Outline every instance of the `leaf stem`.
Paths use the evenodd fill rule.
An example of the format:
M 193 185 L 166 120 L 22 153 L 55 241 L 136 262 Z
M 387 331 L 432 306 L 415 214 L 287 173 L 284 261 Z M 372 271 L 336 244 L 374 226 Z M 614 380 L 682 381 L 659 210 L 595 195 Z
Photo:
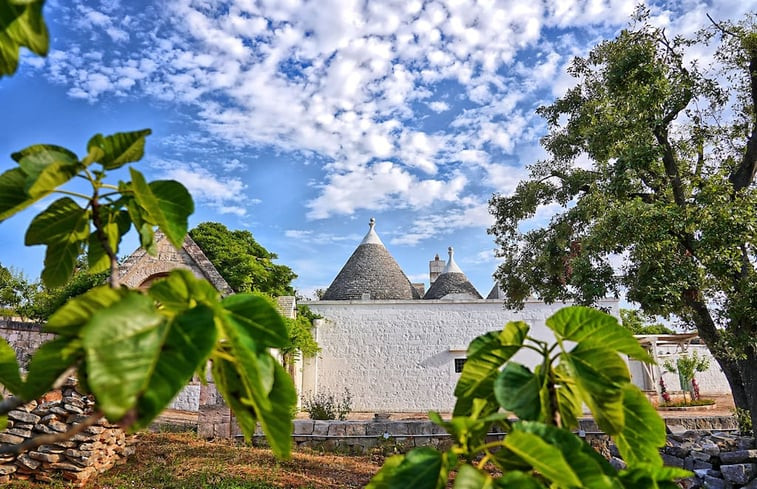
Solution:
M 105 252 L 110 259 L 110 269 L 109 283 L 111 288 L 116 289 L 120 287 L 119 278 L 119 268 L 117 258 L 113 249 L 111 248 L 109 240 L 103 229 L 100 217 L 100 205 L 98 199 L 98 190 L 95 186 L 95 191 L 91 201 L 92 207 L 92 218 L 96 231 L 97 237 Z
M 80 198 L 85 200 L 89 200 L 90 196 L 75 192 L 57 189 L 52 192 L 56 193 Z

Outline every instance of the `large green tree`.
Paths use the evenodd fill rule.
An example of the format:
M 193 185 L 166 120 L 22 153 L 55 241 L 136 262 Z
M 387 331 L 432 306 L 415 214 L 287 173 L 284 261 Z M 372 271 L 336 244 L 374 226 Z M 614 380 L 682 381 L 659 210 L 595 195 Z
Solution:
M 291 283 L 297 276 L 288 266 L 273 263 L 277 256 L 258 243 L 250 232 L 245 230 L 230 230 L 219 222 L 203 222 L 188 233 L 226 280 L 235 292 L 262 292 L 273 296 L 294 295 L 294 290 Z
M 495 195 L 489 203 L 497 223 L 490 229 L 505 260 L 496 273 L 510 306 L 519 306 L 531 292 L 548 301 L 571 300 L 586 305 L 625 289 L 630 300 L 638 302 L 647 314 L 677 317 L 687 327 L 696 328 L 718 361 L 729 382 L 737 407 L 748 409 L 757 420 L 757 238 L 757 190 L 754 185 L 757 162 L 757 33 L 754 15 L 735 23 L 716 23 L 693 39 L 668 38 L 663 30 L 650 26 L 645 11 L 639 11 L 632 25 L 613 40 L 600 43 L 586 57 L 574 59 L 569 71 L 578 81 L 564 96 L 537 111 L 548 120 L 549 133 L 542 141 L 549 157 L 530 166 L 530 175 L 511 196 Z M 558 205 L 562 209 L 543 227 L 527 230 L 523 221 L 533 218 L 539 208 Z M 717 46 L 715 58 L 699 66 L 695 54 L 710 51 Z M 613 255 L 624 263 L 617 268 L 610 265 Z
M 31 286 L 25 278 L 19 273 L 0 264 L 0 314 L 7 315 L 17 315 L 20 307 L 27 299 Z

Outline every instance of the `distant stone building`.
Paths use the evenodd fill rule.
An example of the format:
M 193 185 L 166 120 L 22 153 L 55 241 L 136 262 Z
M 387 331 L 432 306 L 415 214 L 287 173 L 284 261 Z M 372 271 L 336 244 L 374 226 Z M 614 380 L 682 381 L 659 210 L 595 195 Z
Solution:
M 483 299 L 455 261 L 453 249 L 449 247 L 449 258 L 446 264 L 437 257 L 429 263 L 429 289 L 421 297 L 376 234 L 375 221 L 371 219 L 369 231 L 332 283 L 320 301 L 307 303 L 311 310 L 324 317 L 317 324 L 315 335 L 322 350 L 316 358 L 305 360 L 299 373 L 302 392 L 341 394 L 346 387 L 352 395 L 354 409 L 361 411 L 396 411 L 423 412 L 431 409 L 449 412 L 454 404 L 453 391 L 466 357 L 467 346 L 477 335 L 502 328 L 508 321 L 521 320 L 531 324 L 531 336 L 545 340 L 553 339 L 544 321 L 564 304 L 547 305 L 540 301 L 528 301 L 522 311 L 505 310 L 497 286 L 493 287 L 488 299 Z M 525 351 L 516 358 L 522 363 L 532 365 L 538 360 L 531 352 Z M 617 313 L 617 299 L 603 301 L 601 305 Z

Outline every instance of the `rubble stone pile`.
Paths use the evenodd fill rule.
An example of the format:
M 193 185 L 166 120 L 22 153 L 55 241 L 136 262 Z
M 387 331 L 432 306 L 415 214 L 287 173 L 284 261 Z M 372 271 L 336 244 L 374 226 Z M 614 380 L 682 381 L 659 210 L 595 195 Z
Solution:
M 682 482 L 687 489 L 703 488 L 716 489 L 757 489 L 757 448 L 754 437 L 739 436 L 729 432 L 698 432 L 688 431 L 683 433 L 669 435 L 667 443 L 662 452 L 665 465 L 681 467 L 694 472 L 696 476 Z
M 67 440 L 41 446 L 17 455 L 0 455 L 0 485 L 15 479 L 47 482 L 62 478 L 76 486 L 84 486 L 94 475 L 104 472 L 134 453 L 135 437 L 126 435 L 122 429 L 102 419 Z M 0 434 L 0 447 L 20 444 L 38 435 L 64 433 L 88 417 L 93 411 L 93 400 L 77 391 L 71 383 L 61 389 L 50 392 L 40 399 L 29 403 L 9 412 L 7 429 Z

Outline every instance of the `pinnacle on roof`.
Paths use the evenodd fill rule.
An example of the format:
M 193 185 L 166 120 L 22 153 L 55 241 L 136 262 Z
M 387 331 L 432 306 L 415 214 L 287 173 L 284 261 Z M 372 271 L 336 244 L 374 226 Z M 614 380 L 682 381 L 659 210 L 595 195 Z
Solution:
M 482 299 L 481 295 L 469 281 L 453 258 L 454 251 L 451 246 L 448 248 L 449 260 L 442 274 L 438 276 L 424 296 L 424 299 L 461 298 Z
M 420 299 L 420 295 L 383 244 L 375 230 L 375 219 L 371 218 L 368 232 L 324 294 L 321 300 L 360 300 L 366 298 L 373 300 L 413 299 Z

